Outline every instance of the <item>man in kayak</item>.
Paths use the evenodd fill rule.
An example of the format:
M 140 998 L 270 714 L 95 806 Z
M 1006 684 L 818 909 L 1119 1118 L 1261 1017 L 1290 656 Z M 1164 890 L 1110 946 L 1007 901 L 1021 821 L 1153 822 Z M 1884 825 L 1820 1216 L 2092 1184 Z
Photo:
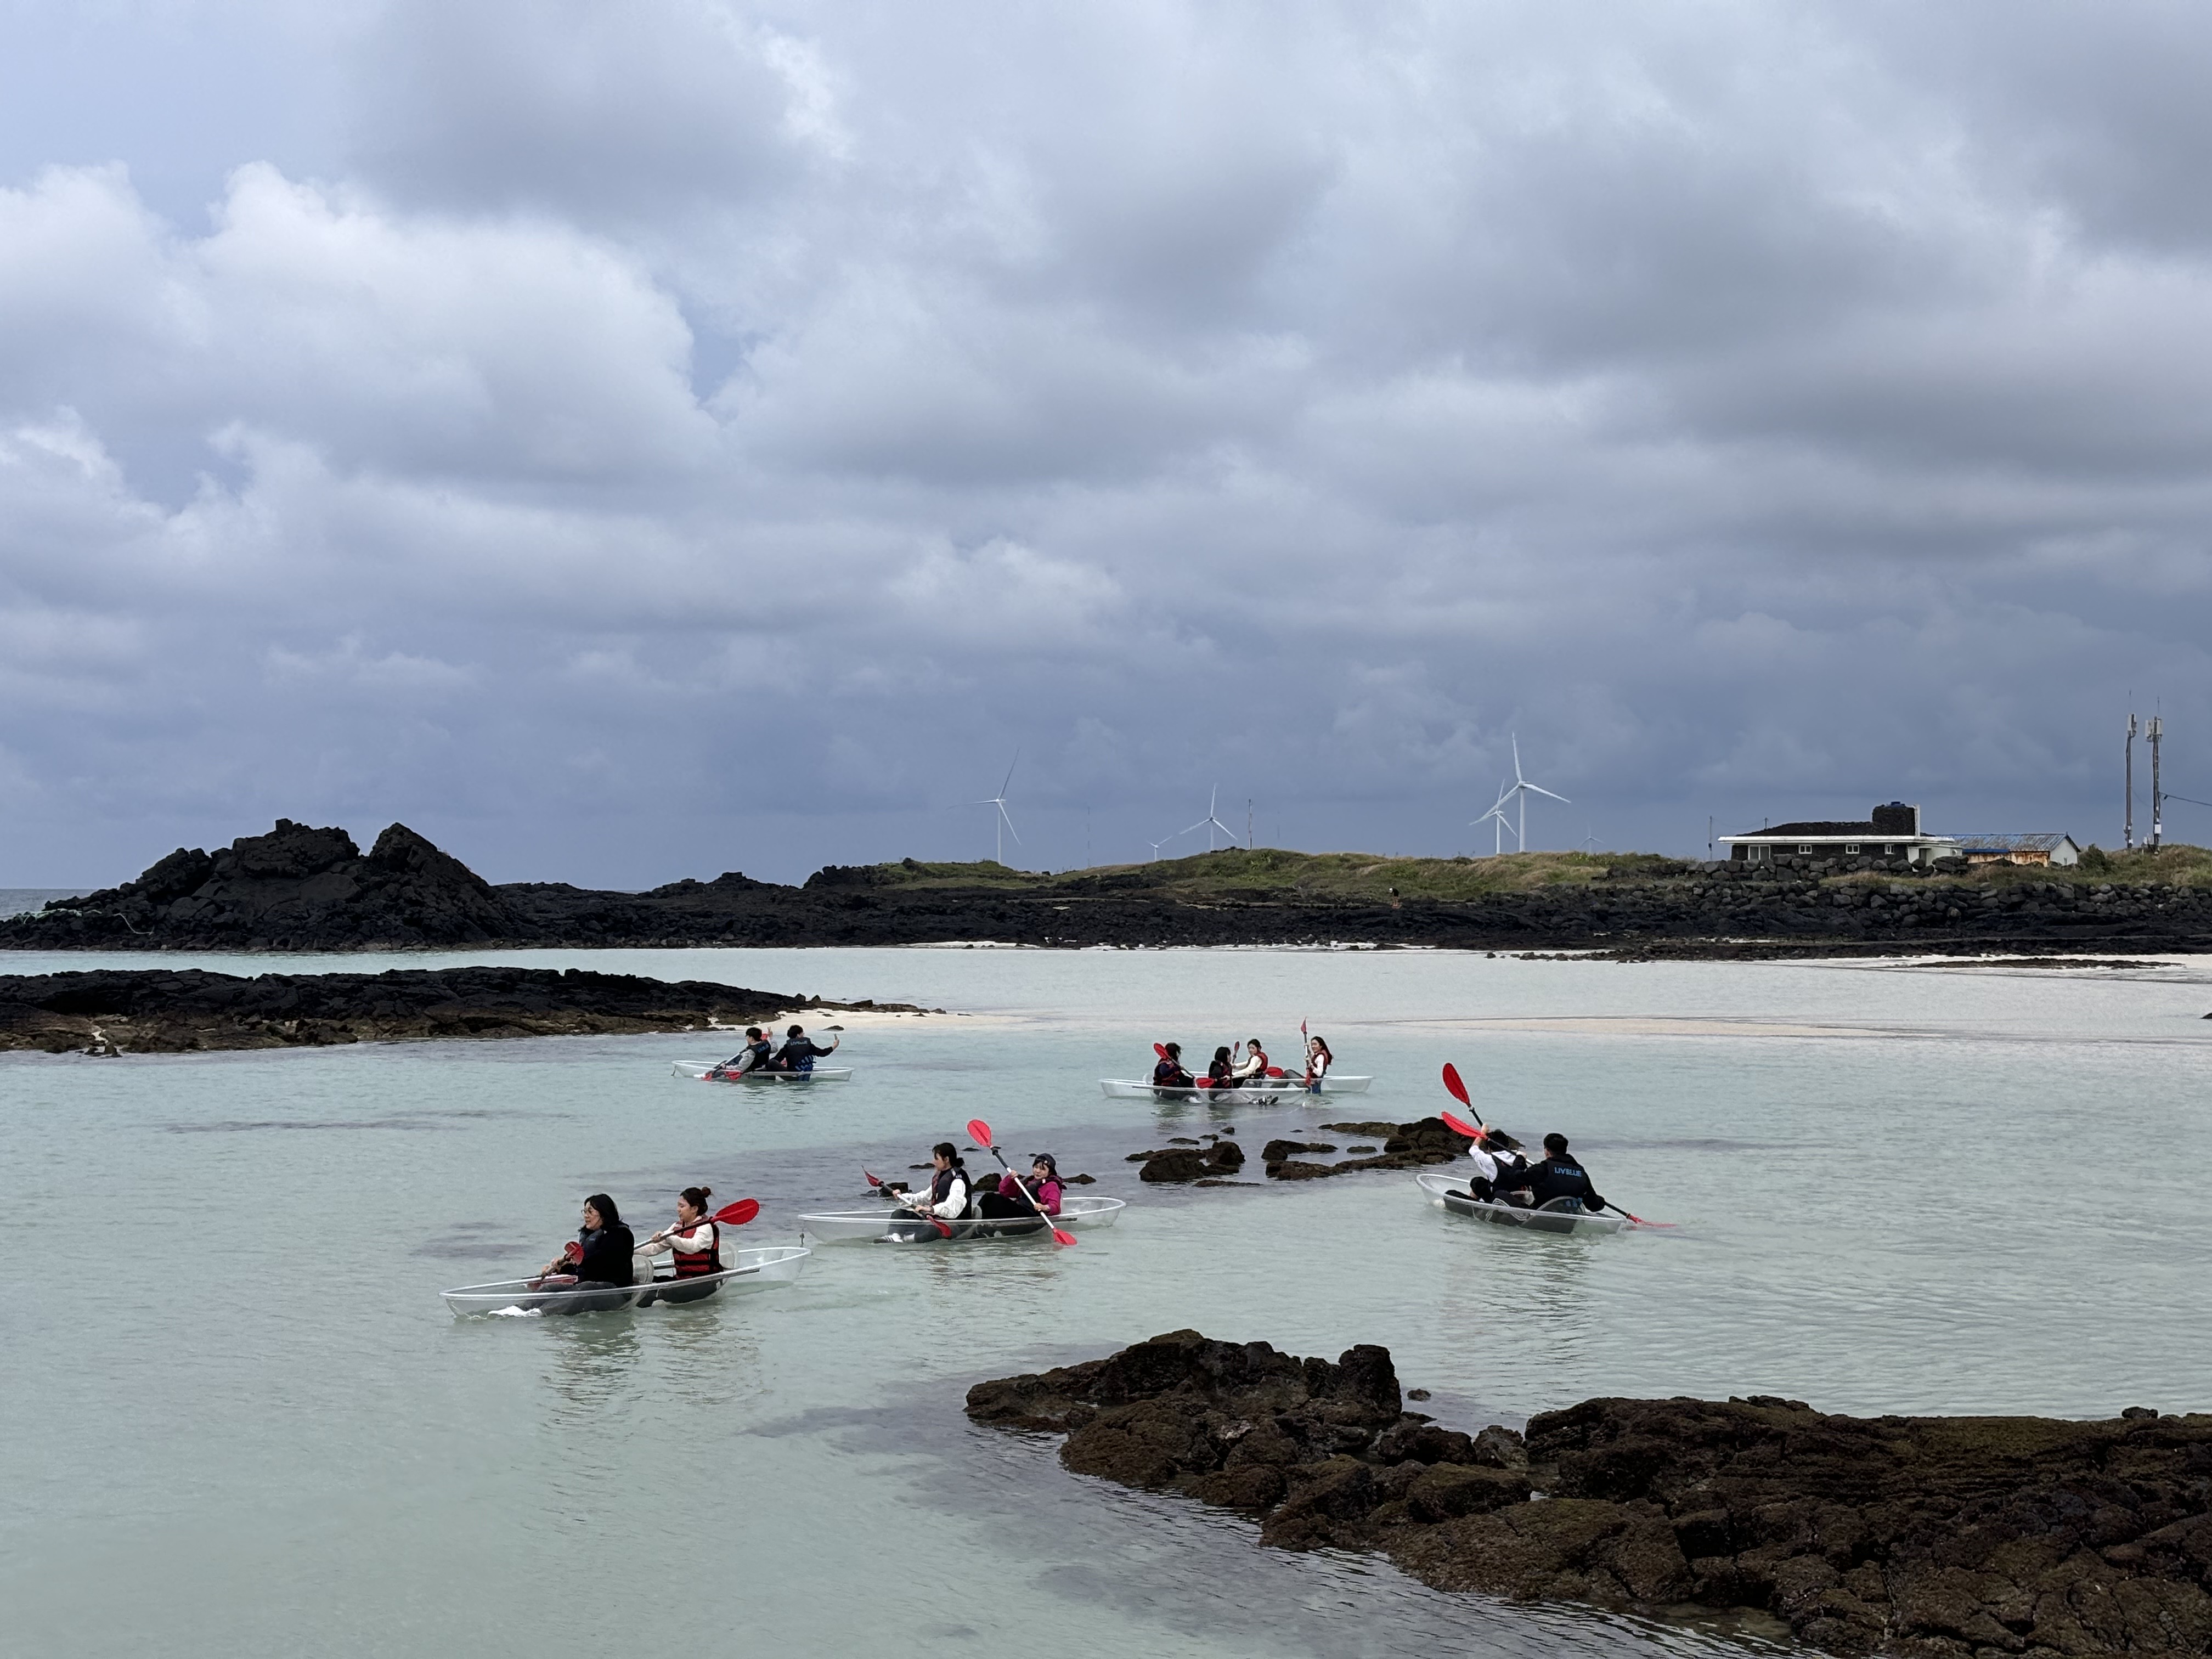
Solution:
M 769 1067 L 774 1046 L 759 1027 L 747 1027 L 745 1031 L 747 1044 L 738 1054 L 714 1069 L 714 1077 L 733 1077 Z
M 1162 1055 L 1154 1069 L 1152 1080 L 1155 1087 L 1187 1089 L 1192 1087 L 1194 1080 L 1190 1073 L 1182 1066 L 1180 1058 L 1180 1044 L 1170 1042 L 1162 1046 Z
M 1606 1201 L 1595 1191 L 1583 1165 L 1569 1152 L 1567 1138 L 1554 1132 L 1544 1137 L 1545 1158 L 1493 1180 L 1499 1189 L 1527 1190 L 1528 1204 L 1540 1209 L 1548 1206 L 1564 1211 L 1586 1211 L 1594 1213 L 1606 1208 Z
M 771 1062 L 775 1070 L 811 1073 L 817 1059 L 825 1057 L 835 1052 L 841 1040 L 835 1037 L 828 1048 L 817 1045 L 805 1034 L 802 1025 L 793 1024 L 788 1028 L 786 1041 Z
M 606 1194 L 594 1194 L 584 1201 L 580 1233 L 530 1285 L 532 1289 L 577 1290 L 610 1289 L 635 1284 L 635 1240 L 631 1230 L 622 1223 L 614 1200 Z

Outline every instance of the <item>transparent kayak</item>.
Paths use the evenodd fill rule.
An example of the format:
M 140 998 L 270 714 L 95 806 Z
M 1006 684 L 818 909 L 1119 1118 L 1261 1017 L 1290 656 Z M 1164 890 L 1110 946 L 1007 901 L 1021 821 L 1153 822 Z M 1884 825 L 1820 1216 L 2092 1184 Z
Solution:
M 1216 1088 L 1201 1084 L 1188 1088 L 1160 1087 L 1147 1080 L 1100 1079 L 1101 1091 L 1109 1098 L 1184 1101 L 1204 1100 L 1232 1103 L 1261 1102 L 1273 1098 L 1312 1094 L 1357 1094 L 1368 1092 L 1373 1077 L 1330 1075 L 1322 1078 L 1318 1089 L 1310 1089 L 1299 1076 L 1242 1083 L 1231 1088 Z
M 1587 1211 L 1522 1207 L 1474 1199 L 1464 1177 L 1425 1173 L 1414 1177 L 1432 1206 L 1456 1215 L 1544 1233 L 1596 1235 L 1617 1233 L 1631 1224 L 1625 1217 Z
M 789 1285 L 797 1279 L 811 1249 L 799 1244 L 723 1250 L 728 1267 L 720 1273 L 678 1279 L 672 1275 L 631 1285 L 582 1290 L 532 1290 L 531 1279 L 460 1287 L 441 1293 L 455 1315 L 564 1316 L 660 1305 L 676 1305 L 755 1292 Z
M 763 1070 L 734 1074 L 720 1073 L 722 1062 L 679 1060 L 672 1063 L 674 1075 L 696 1080 L 743 1085 L 802 1084 L 815 1082 L 842 1082 L 850 1080 L 854 1069 L 849 1066 L 817 1066 L 810 1072 Z
M 967 1218 L 946 1222 L 952 1237 L 945 1239 L 930 1223 L 902 1206 L 886 1203 L 873 1210 L 808 1214 L 797 1218 L 801 1231 L 823 1243 L 924 1243 L 975 1242 L 995 1238 L 1032 1239 L 1048 1237 L 1048 1224 L 1035 1217 Z M 1126 1200 L 1098 1196 L 1063 1196 L 1060 1212 L 1050 1220 L 1065 1230 L 1077 1232 L 1113 1226 L 1126 1206 Z

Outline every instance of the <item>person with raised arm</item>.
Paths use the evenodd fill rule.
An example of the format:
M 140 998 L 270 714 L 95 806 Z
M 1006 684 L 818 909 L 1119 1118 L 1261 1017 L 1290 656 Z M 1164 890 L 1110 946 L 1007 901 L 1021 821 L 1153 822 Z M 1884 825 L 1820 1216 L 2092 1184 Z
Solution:
M 1232 1066 L 1231 1076 L 1237 1084 L 1252 1083 L 1264 1084 L 1269 1076 L 1270 1062 L 1259 1038 L 1255 1036 L 1243 1046 L 1245 1050 L 1244 1057 Z
M 1309 1036 L 1306 1042 L 1304 1084 L 1310 1092 L 1319 1093 L 1327 1073 L 1333 1062 L 1333 1054 L 1324 1039 L 1316 1035 Z
M 826 1057 L 836 1051 L 842 1039 L 834 1037 L 831 1044 L 826 1048 L 815 1044 L 799 1024 L 789 1026 L 784 1045 L 776 1052 L 772 1064 L 776 1070 L 802 1073 L 811 1073 L 816 1059 Z

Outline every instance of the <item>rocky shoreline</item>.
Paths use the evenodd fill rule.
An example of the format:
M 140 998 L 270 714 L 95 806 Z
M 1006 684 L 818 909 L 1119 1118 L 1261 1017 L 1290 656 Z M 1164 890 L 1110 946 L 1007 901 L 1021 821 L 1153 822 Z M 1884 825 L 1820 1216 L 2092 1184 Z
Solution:
M 0 1049 L 114 1054 L 324 1046 L 365 1042 L 681 1031 L 760 1023 L 793 1011 L 922 1012 L 906 1005 L 837 1004 L 815 998 L 698 981 L 672 982 L 597 972 L 484 966 L 354 974 L 235 975 L 198 970 L 114 970 L 0 976 Z
M 1798 1641 L 1844 1655 L 1884 1653 L 1908 1659 L 1993 1659 L 1999 1655 L 2204 1655 L 2212 1645 L 2212 1417 L 2133 1410 L 2101 1423 L 2030 1418 L 1849 1418 L 1781 1399 L 1595 1400 L 1531 1419 L 1523 1433 L 1494 1425 L 1470 1434 L 1407 1411 L 1389 1350 L 1362 1344 L 1329 1363 L 1181 1330 L 1076 1366 L 979 1383 L 966 1396 L 970 1418 L 1002 1429 L 1066 1436 L 1060 1457 L 1073 1472 L 1245 1512 L 1271 1547 L 1376 1551 L 1437 1588 L 1673 1613 L 1723 1608 L 1778 1618 Z
M 213 852 L 180 848 L 128 883 L 0 921 L 0 949 L 329 951 L 453 948 L 881 945 L 986 941 L 1053 947 L 1334 945 L 1596 953 L 1620 960 L 2008 952 L 2062 957 L 2111 950 L 2212 951 L 2212 890 L 2184 883 L 2044 878 L 2026 870 L 1960 879 L 1781 858 L 1770 868 L 1645 858 L 1575 866 L 1586 879 L 1461 896 L 1401 894 L 1383 883 L 1391 862 L 1358 866 L 1367 884 L 1322 891 L 1285 877 L 1329 860 L 1267 850 L 1208 854 L 1200 872 L 1175 873 L 1195 860 L 1033 876 L 992 866 L 826 866 L 794 888 L 732 873 L 627 894 L 538 882 L 494 885 L 401 823 L 387 827 L 365 854 L 344 831 L 279 820 L 275 830 Z M 1425 868 L 1472 881 L 1479 860 L 1428 860 Z
M 1295 1140 L 1279 1136 L 1267 1141 L 1261 1152 L 1261 1164 L 1268 1180 L 1298 1182 L 1360 1171 L 1417 1169 L 1453 1161 L 1463 1156 L 1472 1142 L 1432 1115 L 1403 1124 L 1382 1121 L 1324 1123 L 1319 1130 L 1378 1140 L 1381 1144 L 1340 1146 L 1337 1143 Z M 1248 1158 L 1230 1127 L 1200 1137 L 1176 1137 L 1167 1146 L 1127 1154 L 1127 1162 L 1141 1164 L 1138 1178 L 1147 1182 L 1212 1187 L 1255 1184 L 1238 1180 Z M 1340 1153 L 1346 1154 L 1328 1163 L 1314 1162 L 1315 1156 Z

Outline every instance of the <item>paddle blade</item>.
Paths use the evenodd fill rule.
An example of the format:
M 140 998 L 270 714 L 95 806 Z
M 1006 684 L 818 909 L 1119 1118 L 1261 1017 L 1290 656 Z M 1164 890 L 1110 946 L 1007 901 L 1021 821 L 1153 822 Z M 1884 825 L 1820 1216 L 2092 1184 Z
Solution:
M 1285 1073 L 1283 1068 L 1271 1066 L 1267 1070 L 1267 1074 L 1270 1079 L 1279 1079 L 1284 1077 Z
M 1056 1245 L 1064 1246 L 1073 1246 L 1078 1241 L 1074 1235 L 1054 1226 L 1052 1230 L 1052 1235 Z
M 1480 1139 L 1483 1138 L 1483 1131 L 1479 1127 L 1470 1125 L 1450 1112 L 1443 1112 L 1440 1115 L 1446 1127 L 1456 1133 L 1471 1139 Z
M 987 1148 L 995 1148 L 995 1143 L 991 1127 L 987 1121 L 979 1118 L 969 1121 L 966 1126 L 967 1134 L 975 1145 Z
M 1472 1108 L 1469 1094 L 1454 1064 L 1448 1062 L 1443 1066 L 1442 1079 L 1448 1092 L 1463 1105 Z
M 880 1188 L 885 1184 L 881 1179 L 864 1169 L 863 1172 L 871 1188 Z
M 761 1206 L 757 1200 L 748 1198 L 736 1201 L 714 1213 L 712 1219 L 720 1224 L 734 1226 L 745 1224 L 757 1216 Z
M 1164 1060 L 1167 1059 L 1167 1052 L 1164 1045 L 1156 1042 L 1153 1046 L 1156 1055 L 1158 1059 Z

